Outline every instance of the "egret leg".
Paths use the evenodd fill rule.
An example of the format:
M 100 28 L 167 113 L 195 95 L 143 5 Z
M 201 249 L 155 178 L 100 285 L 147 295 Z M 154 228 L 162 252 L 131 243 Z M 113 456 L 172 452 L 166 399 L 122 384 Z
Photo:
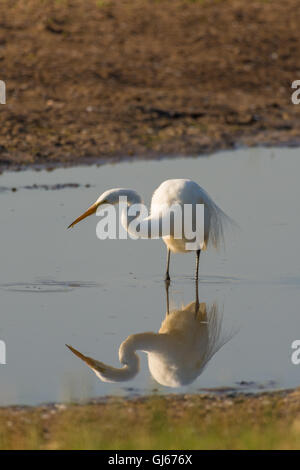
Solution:
M 170 312 L 169 309 L 169 290 L 170 282 L 168 281 L 165 282 L 166 296 L 166 313 L 168 316 Z
M 201 251 L 200 249 L 196 251 L 196 269 L 195 278 L 197 282 L 198 280 L 199 267 L 200 255 Z
M 199 309 L 199 298 L 198 281 L 196 278 L 195 283 L 195 315 L 197 316 Z
M 170 249 L 168 249 L 167 254 L 167 263 L 166 270 L 165 281 L 170 281 L 169 271 L 170 259 Z

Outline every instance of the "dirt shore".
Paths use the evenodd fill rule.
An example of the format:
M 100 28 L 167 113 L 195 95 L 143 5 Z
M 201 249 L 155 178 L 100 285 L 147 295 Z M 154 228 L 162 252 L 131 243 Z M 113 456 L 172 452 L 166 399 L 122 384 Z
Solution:
M 158 155 L 199 154 L 241 145 L 300 143 L 300 107 L 291 103 L 291 83 L 300 77 L 299 53 L 300 49 L 300 10 L 297 0 L 274 1 L 214 0 L 151 0 L 67 0 L 42 2 L 38 0 L 0 0 L 1 11 L 0 28 L 0 79 L 7 83 L 7 103 L 0 106 L 0 164 L 1 168 L 35 164 L 52 166 L 131 156 L 149 157 Z
M 14 407 L 0 408 L 0 449 L 160 449 L 300 449 L 300 389 L 295 390 L 264 393 L 253 395 L 223 393 L 219 394 L 182 395 L 156 396 L 132 399 L 126 399 L 113 397 L 87 404 L 55 404 L 33 407 Z

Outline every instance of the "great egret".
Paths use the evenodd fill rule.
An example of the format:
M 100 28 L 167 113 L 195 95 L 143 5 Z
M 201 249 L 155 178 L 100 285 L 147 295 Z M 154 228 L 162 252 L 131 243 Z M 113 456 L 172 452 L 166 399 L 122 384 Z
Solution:
M 139 221 L 140 230 L 142 234 L 147 234 L 151 233 L 151 224 L 155 225 L 155 223 L 159 225 L 170 208 L 177 205 L 184 211 L 186 205 L 191 205 L 193 210 L 199 204 L 204 204 L 204 227 L 195 227 L 195 232 L 202 230 L 204 235 L 202 242 L 196 247 L 196 279 L 198 279 L 200 252 L 207 249 L 209 244 L 217 248 L 224 238 L 224 224 L 233 222 L 213 201 L 203 188 L 193 181 L 188 179 L 171 179 L 163 182 L 153 193 L 151 204 L 151 215 Z M 85 218 L 95 213 L 98 207 L 106 204 L 117 205 L 121 197 L 125 197 L 127 201 L 127 208 L 136 204 L 142 204 L 142 199 L 136 191 L 129 189 L 117 188 L 106 191 L 79 217 L 70 224 L 68 228 L 72 227 Z M 191 241 L 184 236 L 184 230 L 182 230 L 183 235 L 180 239 L 175 237 L 174 230 L 170 225 L 170 231 L 162 236 L 163 240 L 167 247 L 167 263 L 165 279 L 169 281 L 170 252 L 183 253 L 191 250 L 186 248 L 187 243 Z M 135 219 L 137 215 L 129 217 L 125 210 L 122 214 L 122 224 L 130 233 L 129 222 Z M 195 216 L 195 211 L 192 211 L 191 223 L 194 227 L 196 223 Z M 151 238 L 151 235 L 146 235 L 146 238 Z
M 154 379 L 163 386 L 176 387 L 190 384 L 201 374 L 211 358 L 234 334 L 222 335 L 222 318 L 215 303 L 208 307 L 203 303 L 199 303 L 196 297 L 196 302 L 192 302 L 187 305 L 168 313 L 168 307 L 166 316 L 162 323 L 158 333 L 148 332 L 130 335 L 119 347 L 119 358 L 122 368 L 116 368 L 82 354 L 71 346 L 66 345 L 73 353 L 87 364 L 103 382 L 118 382 L 127 381 L 135 377 L 139 370 L 140 361 L 136 351 L 140 350 L 147 353 L 149 370 Z

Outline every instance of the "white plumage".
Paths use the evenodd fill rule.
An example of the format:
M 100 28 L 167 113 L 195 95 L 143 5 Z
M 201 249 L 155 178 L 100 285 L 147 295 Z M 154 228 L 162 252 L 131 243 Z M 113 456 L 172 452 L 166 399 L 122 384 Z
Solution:
M 196 279 L 198 279 L 199 258 L 201 250 L 205 250 L 211 245 L 217 249 L 224 241 L 224 230 L 226 225 L 232 225 L 233 221 L 220 209 L 203 188 L 193 181 L 188 179 L 170 179 L 163 182 L 153 193 L 151 204 L 151 212 L 149 216 L 139 221 L 140 232 L 142 236 L 151 238 L 151 236 L 145 235 L 150 233 L 149 227 L 156 222 L 161 223 L 162 219 L 167 215 L 170 208 L 175 205 L 179 205 L 183 210 L 184 215 L 184 205 L 191 205 L 194 210 L 197 204 L 204 204 L 204 227 L 197 226 L 196 231 L 204 230 L 204 240 L 195 250 L 197 255 L 196 274 Z M 119 204 L 119 197 L 126 197 L 128 206 L 129 207 L 135 204 L 141 204 L 142 200 L 136 191 L 122 188 L 116 188 L 104 192 L 89 209 L 68 226 L 72 227 L 80 221 L 95 212 L 100 205 L 109 204 Z M 163 233 L 162 237 L 168 249 L 166 280 L 170 280 L 169 273 L 170 252 L 179 253 L 190 251 L 186 246 L 188 241 L 184 235 L 184 230 L 182 230 L 183 235 L 180 239 L 175 237 L 171 225 L 169 233 Z M 129 217 L 125 210 L 122 216 L 122 222 L 126 229 L 130 232 L 130 223 L 135 217 Z M 192 217 L 191 224 L 196 225 L 195 212 L 192 212 Z
M 153 193 L 151 204 L 151 215 L 160 211 L 162 206 L 169 206 L 177 204 L 183 207 L 187 204 L 195 205 L 198 204 L 204 204 L 205 210 L 204 243 L 201 249 L 205 251 L 210 243 L 214 248 L 218 248 L 224 241 L 224 230 L 226 224 L 231 224 L 232 220 L 217 206 L 204 189 L 195 182 L 188 179 L 171 179 L 163 182 Z M 184 252 L 189 251 L 185 248 L 187 240 L 183 238 L 180 240 L 176 239 L 171 235 L 162 238 L 168 248 L 173 252 Z
M 177 387 L 190 384 L 202 373 L 209 361 L 220 348 L 231 338 L 232 334 L 222 334 L 222 315 L 220 315 L 216 303 L 207 308 L 205 303 L 192 302 L 181 309 L 171 311 L 166 317 L 162 323 L 158 333 L 148 332 L 130 335 L 119 347 L 119 358 L 122 368 L 113 367 L 90 357 L 84 355 L 72 347 L 67 345 L 72 352 L 86 363 L 103 382 L 121 382 L 130 380 L 136 376 L 140 368 L 140 362 L 137 351 L 142 351 L 147 354 L 150 373 L 155 380 L 162 385 L 169 387 Z

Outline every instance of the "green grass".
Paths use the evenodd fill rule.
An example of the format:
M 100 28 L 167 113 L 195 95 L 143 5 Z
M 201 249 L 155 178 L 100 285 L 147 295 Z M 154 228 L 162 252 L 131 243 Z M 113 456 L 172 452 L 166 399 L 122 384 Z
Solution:
M 55 407 L 31 408 L 16 411 L 4 408 L 0 410 L 0 449 L 158 449 L 300 449 L 300 407 L 297 399 L 290 407 L 280 395 L 273 397 L 239 397 L 231 399 L 224 398 L 194 396 L 184 399 L 152 397 L 144 401 L 128 401 L 121 399 L 113 399 L 104 404 L 84 405 L 70 405 L 61 411 Z

